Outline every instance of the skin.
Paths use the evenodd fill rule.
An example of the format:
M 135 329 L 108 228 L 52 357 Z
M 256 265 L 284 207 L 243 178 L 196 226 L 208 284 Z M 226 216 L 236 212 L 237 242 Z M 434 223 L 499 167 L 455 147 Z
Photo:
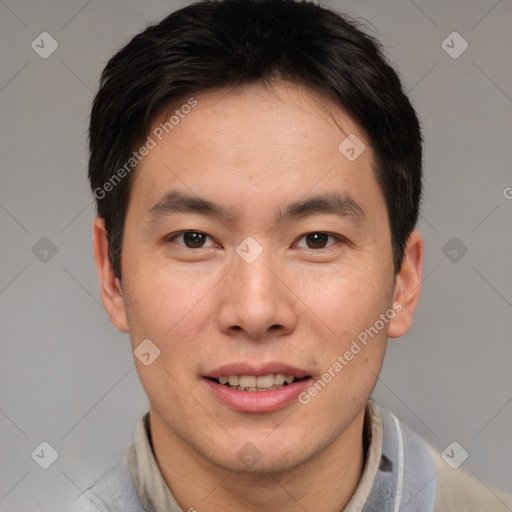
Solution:
M 393 271 L 390 231 L 385 201 L 372 170 L 372 150 L 363 132 L 343 109 L 311 90 L 286 83 L 275 83 L 270 89 L 257 85 L 196 95 L 198 105 L 145 157 L 135 172 L 125 226 L 122 256 L 122 282 L 116 279 L 108 258 L 108 243 L 102 218 L 94 222 L 94 246 L 103 302 L 112 322 L 120 331 L 129 333 L 133 349 L 149 337 L 162 353 L 149 367 L 134 360 L 150 404 L 151 433 L 156 460 L 167 484 L 184 510 L 194 507 L 200 511 L 294 511 L 303 509 L 324 512 L 342 511 L 356 489 L 363 467 L 363 426 L 365 405 L 375 386 L 384 356 L 388 337 L 400 337 L 408 331 L 419 298 L 424 244 L 418 231 L 411 233 L 400 274 Z M 215 398 L 201 376 L 225 364 L 242 361 L 261 362 L 278 361 L 302 368 L 316 381 L 349 347 L 358 334 L 374 324 L 396 302 L 402 309 L 306 406 L 296 401 L 275 412 L 247 413 L 232 410 Z M 364 216 L 321 214 L 275 221 L 275 212 L 302 198 L 335 191 L 351 196 L 364 212 Z M 196 213 L 175 213 L 150 223 L 147 213 L 170 189 L 190 193 L 229 208 L 234 217 L 221 220 Z M 349 161 L 337 148 L 347 134 L 355 134 L 367 147 L 355 161 Z M 236 253 L 236 247 L 249 235 L 264 249 L 250 265 Z M 169 235 L 184 230 L 207 233 L 203 248 L 188 248 L 182 236 L 169 241 Z M 249 468 L 236 455 L 250 441 L 262 456 Z M 329 237 L 323 248 L 312 244 L 307 233 L 331 233 L 340 238 Z

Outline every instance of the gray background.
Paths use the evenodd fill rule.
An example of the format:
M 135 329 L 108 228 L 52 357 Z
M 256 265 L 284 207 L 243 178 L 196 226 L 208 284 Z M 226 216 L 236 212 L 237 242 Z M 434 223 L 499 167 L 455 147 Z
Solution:
M 128 337 L 115 331 L 101 305 L 90 234 L 95 211 L 86 178 L 86 134 L 90 102 L 107 59 L 135 33 L 187 2 L 157 1 L 46 0 L 42 1 L 0 0 L 0 39 L 1 177 L 0 200 L 1 243 L 0 304 L 1 325 L 0 414 L 1 444 L 0 508 L 4 511 L 65 510 L 64 501 L 89 485 L 125 452 L 138 418 L 147 408 L 147 400 L 137 379 Z M 411 332 L 404 338 L 390 341 L 388 355 L 374 396 L 441 451 L 456 440 L 470 455 L 461 467 L 474 473 L 485 485 L 495 485 L 512 493 L 512 314 L 511 157 L 512 135 L 512 0 L 452 0 L 332 1 L 324 3 L 368 21 L 367 30 L 379 37 L 400 74 L 423 123 L 425 138 L 425 198 L 420 226 L 427 242 L 422 300 Z M 45 471 L 30 456 L 42 441 L 48 441 L 60 455 Z M 60 46 L 45 60 L 30 47 L 41 32 L 48 31 Z M 457 59 L 447 54 L 441 43 L 456 30 L 470 45 Z M 51 240 L 58 252 L 43 254 L 48 241 L 39 242 L 43 236 Z M 461 41 L 446 42 L 457 52 Z M 507 509 L 498 502 L 496 510 Z

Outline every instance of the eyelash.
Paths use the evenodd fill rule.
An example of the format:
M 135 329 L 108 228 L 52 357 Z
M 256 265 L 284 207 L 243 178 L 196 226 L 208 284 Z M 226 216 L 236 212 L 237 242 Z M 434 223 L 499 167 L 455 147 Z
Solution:
M 316 234 L 326 235 L 335 239 L 336 241 L 344 243 L 348 243 L 348 240 L 341 236 L 329 232 L 317 231 L 312 231 L 304 234 L 300 236 L 298 240 L 301 240 L 309 235 Z M 186 230 L 170 234 L 165 240 L 165 242 L 174 242 L 175 239 L 188 233 L 192 233 L 197 234 L 204 235 L 212 240 L 212 238 L 204 232 L 195 230 Z M 336 243 L 323 247 L 317 248 L 303 247 L 303 248 L 315 251 L 319 251 L 323 249 L 328 249 L 332 247 Z M 194 248 L 188 247 L 183 244 L 176 244 L 183 248 L 192 250 L 207 249 L 212 247 L 202 247 Z

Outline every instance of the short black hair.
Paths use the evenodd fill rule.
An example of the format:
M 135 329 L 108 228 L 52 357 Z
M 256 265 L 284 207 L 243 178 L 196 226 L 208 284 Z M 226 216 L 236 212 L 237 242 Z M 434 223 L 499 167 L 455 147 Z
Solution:
M 100 87 L 92 106 L 89 135 L 90 150 L 89 179 L 97 205 L 97 215 L 104 219 L 109 241 L 109 258 L 116 276 L 121 280 L 121 255 L 124 226 L 133 174 L 129 171 L 137 167 L 134 152 L 146 139 L 156 117 L 171 106 L 189 102 L 192 96 L 210 90 L 260 83 L 267 85 L 278 79 L 309 87 L 334 100 L 352 116 L 369 140 L 375 157 L 374 171 L 385 198 L 389 219 L 395 273 L 400 270 L 406 243 L 417 221 L 422 191 L 422 134 L 417 116 L 402 88 L 398 75 L 387 62 L 379 42 L 359 28 L 359 23 L 347 15 L 335 12 L 310 1 L 284 0 L 207 0 L 186 6 L 140 33 L 110 59 L 101 76 Z

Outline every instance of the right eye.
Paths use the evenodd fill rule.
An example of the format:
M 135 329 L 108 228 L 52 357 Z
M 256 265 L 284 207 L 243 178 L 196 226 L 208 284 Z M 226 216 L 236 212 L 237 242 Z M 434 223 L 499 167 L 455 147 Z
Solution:
M 213 245 L 208 246 L 204 246 L 206 239 L 211 238 L 204 233 L 199 231 L 188 230 L 175 233 L 166 238 L 166 242 L 174 242 L 183 247 L 191 249 L 198 249 L 208 247 L 212 247 Z M 176 242 L 176 240 L 181 240 L 183 243 Z

